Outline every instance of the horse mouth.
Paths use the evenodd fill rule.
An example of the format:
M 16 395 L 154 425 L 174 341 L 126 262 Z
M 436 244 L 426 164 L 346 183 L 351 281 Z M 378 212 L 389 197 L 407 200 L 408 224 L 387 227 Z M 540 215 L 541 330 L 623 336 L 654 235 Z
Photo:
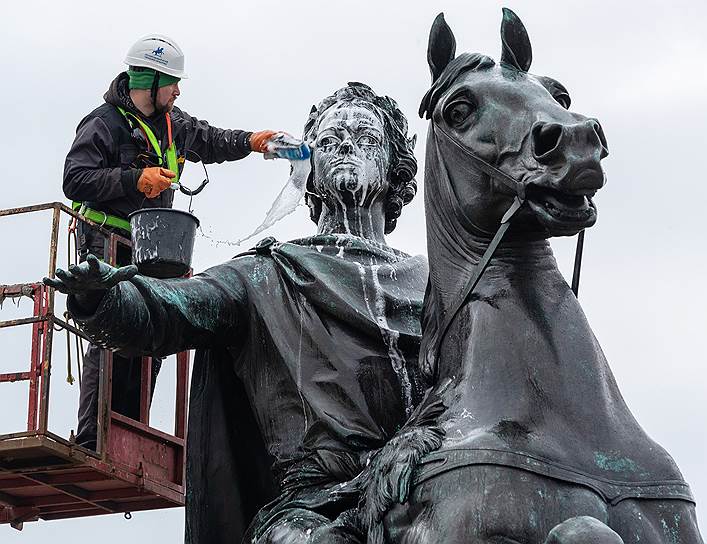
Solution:
M 590 195 L 572 194 L 549 188 L 530 184 L 527 189 L 528 204 L 543 227 L 553 233 L 571 235 L 576 233 L 585 228 L 591 227 L 596 221 L 597 215 L 596 207 Z

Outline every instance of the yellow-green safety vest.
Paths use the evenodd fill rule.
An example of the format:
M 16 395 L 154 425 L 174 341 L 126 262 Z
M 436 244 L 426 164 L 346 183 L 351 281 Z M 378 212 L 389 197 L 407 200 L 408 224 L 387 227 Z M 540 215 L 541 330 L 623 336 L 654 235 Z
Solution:
M 172 138 L 172 133 L 171 118 L 169 113 L 165 113 L 168 135 L 168 140 L 169 146 L 163 155 L 159 142 L 149 126 L 139 117 L 119 106 L 118 109 L 132 127 L 133 123 L 131 119 L 135 120 L 143 130 L 149 142 L 152 146 L 160 161 L 160 166 L 163 165 L 166 157 L 166 167 L 176 175 L 173 179 L 173 183 L 179 183 L 179 169 L 176 149 L 176 145 Z
M 166 158 L 167 168 L 174 173 L 173 183 L 179 183 L 179 165 L 176 150 L 176 145 L 172 139 L 171 120 L 169 113 L 165 114 L 167 126 L 169 147 L 167 149 L 165 154 L 162 153 L 161 147 L 156 137 L 150 127 L 141 119 L 132 113 L 127 111 L 118 105 L 117 108 L 126 119 L 132 128 L 134 125 L 132 119 L 139 124 L 159 159 L 159 165 L 162 166 Z M 85 203 L 73 201 L 72 208 L 80 214 L 88 219 L 100 224 L 118 228 L 130 232 L 130 224 L 127 220 L 85 207 Z

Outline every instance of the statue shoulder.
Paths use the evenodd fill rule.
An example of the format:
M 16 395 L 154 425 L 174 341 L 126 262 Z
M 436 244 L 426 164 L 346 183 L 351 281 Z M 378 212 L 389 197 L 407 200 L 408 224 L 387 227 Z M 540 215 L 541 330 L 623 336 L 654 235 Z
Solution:
M 256 245 L 249 249 L 235 255 L 228 261 L 223 264 L 239 269 L 248 268 L 253 266 L 261 260 L 260 257 L 269 257 L 272 251 L 281 245 L 274 237 L 266 237 L 258 242 Z

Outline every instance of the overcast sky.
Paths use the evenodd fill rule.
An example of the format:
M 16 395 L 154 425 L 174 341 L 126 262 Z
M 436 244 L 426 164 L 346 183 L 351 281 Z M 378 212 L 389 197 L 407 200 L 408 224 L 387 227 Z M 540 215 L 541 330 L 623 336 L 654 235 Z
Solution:
M 612 152 L 604 162 L 609 182 L 596 198 L 600 221 L 587 235 L 580 299 L 629 405 L 644 429 L 673 455 L 696 496 L 702 526 L 707 528 L 707 436 L 705 344 L 707 330 L 705 272 L 707 261 L 703 232 L 707 192 L 703 166 L 707 144 L 706 2 L 702 1 L 508 1 L 485 0 L 406 2 L 380 1 L 157 2 L 101 1 L 41 1 L 5 3 L 0 21 L 2 129 L 0 139 L 2 183 L 0 209 L 61 199 L 62 165 L 79 120 L 102 102 L 102 96 L 132 42 L 149 31 L 170 35 L 184 48 L 189 79 L 182 83 L 178 106 L 216 126 L 254 130 L 273 128 L 300 134 L 311 105 L 349 81 L 362 81 L 397 100 L 418 136 L 417 157 L 422 171 L 427 124 L 416 116 L 420 99 L 430 84 L 425 50 L 431 21 L 441 10 L 457 36 L 457 51 L 475 51 L 499 57 L 501 6 L 516 10 L 528 29 L 535 55 L 531 72 L 556 77 L 570 90 L 574 110 L 600 119 Z M 250 232 L 260 222 L 287 177 L 288 164 L 252 156 L 240 162 L 209 166 L 211 184 L 193 203 L 205 231 L 218 238 L 234 240 Z M 182 510 L 137 513 L 127 522 L 120 515 L 83 520 L 28 524 L 22 533 L 0 526 L 0 543 L 71 542 L 86 530 L 106 543 L 181 542 L 183 530 Z M 0 284 L 36 280 L 46 274 L 47 215 L 36 218 L 0 220 Z M 72 427 L 78 387 L 65 385 L 64 336 L 56 337 L 53 422 L 63 435 Z M 425 253 L 423 200 L 420 194 L 404 212 L 388 243 L 410 253 Z M 20 386 L 0 385 L 0 433 L 22 430 L 25 399 Z M 0 331 L 1 372 L 26 369 L 28 332 Z M 230 258 L 241 249 L 198 238 L 194 258 L 196 271 Z M 285 240 L 314 232 L 305 207 L 266 233 Z M 155 419 L 167 427 L 171 372 L 162 370 Z M 570 272 L 574 239 L 553 243 L 562 271 Z M 31 313 L 28 301 L 18 309 L 6 301 L 0 320 Z M 187 166 L 183 183 L 196 186 L 202 179 L 201 166 Z M 186 210 L 188 200 L 180 194 L 174 205 Z

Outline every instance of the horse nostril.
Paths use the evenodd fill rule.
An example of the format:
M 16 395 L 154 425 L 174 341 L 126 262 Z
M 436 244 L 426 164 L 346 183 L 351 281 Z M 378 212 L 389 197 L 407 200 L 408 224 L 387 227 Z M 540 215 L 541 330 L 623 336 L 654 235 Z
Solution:
M 599 122 L 595 119 L 591 119 L 590 122 L 593 130 L 595 134 L 599 141 L 602 148 L 601 157 L 602 159 L 608 155 L 608 146 L 605 135 L 601 126 Z
M 532 131 L 532 139 L 533 155 L 539 162 L 543 162 L 552 158 L 553 152 L 558 146 L 562 135 L 563 129 L 561 125 L 554 123 L 542 123 L 535 126 Z

